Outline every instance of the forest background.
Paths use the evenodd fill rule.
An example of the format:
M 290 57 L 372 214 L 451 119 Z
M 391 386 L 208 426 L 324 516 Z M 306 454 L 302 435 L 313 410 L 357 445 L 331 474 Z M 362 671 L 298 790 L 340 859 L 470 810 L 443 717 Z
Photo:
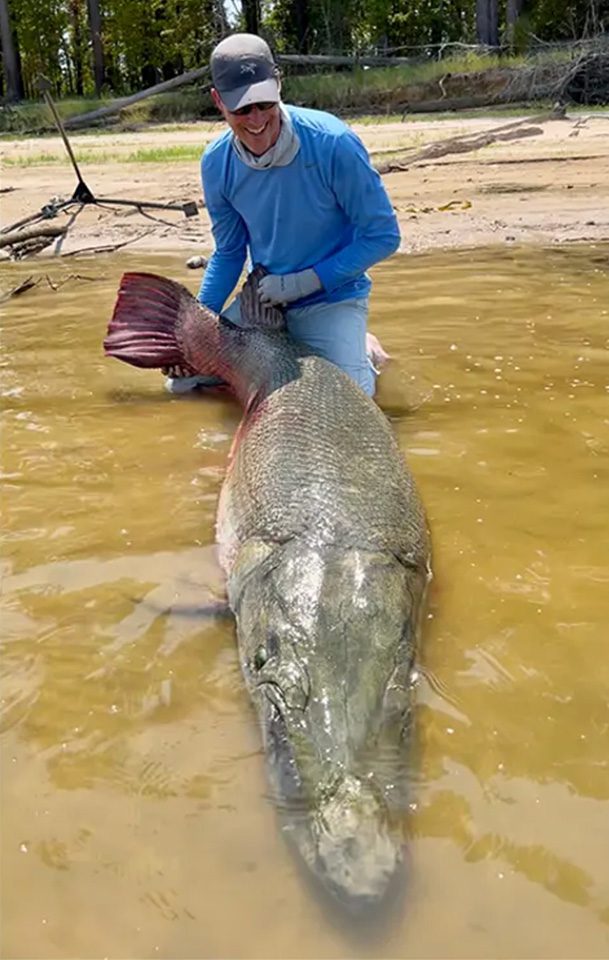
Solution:
M 50 80 L 55 97 L 123 96 L 206 64 L 213 45 L 235 28 L 264 35 L 277 53 L 372 55 L 412 57 L 414 61 L 435 58 L 460 46 L 477 45 L 498 53 L 524 53 L 548 45 L 580 40 L 609 30 L 609 0 L 244 0 L 233 7 L 222 0 L 0 0 L 0 38 L 3 46 L 0 96 L 5 103 L 40 97 L 35 81 L 41 73 Z

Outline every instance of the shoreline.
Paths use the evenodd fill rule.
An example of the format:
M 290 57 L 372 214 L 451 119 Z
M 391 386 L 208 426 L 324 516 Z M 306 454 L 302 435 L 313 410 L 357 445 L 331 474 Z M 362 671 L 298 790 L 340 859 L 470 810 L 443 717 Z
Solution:
M 609 116 L 582 115 L 535 123 L 535 133 L 525 138 L 493 143 L 469 152 L 416 161 L 406 170 L 383 175 L 400 223 L 403 240 L 400 252 L 411 253 L 501 245 L 548 245 L 609 241 Z M 200 215 L 187 219 L 181 212 L 90 204 L 60 212 L 50 223 L 69 226 L 68 235 L 25 262 L 43 261 L 93 248 L 124 244 L 124 251 L 182 251 L 209 256 L 213 246 L 208 217 L 202 204 L 198 160 L 127 162 L 128 151 L 147 147 L 161 151 L 181 144 L 195 154 L 222 129 L 220 123 L 201 122 L 186 130 L 181 127 L 102 135 L 72 135 L 71 141 L 76 151 L 86 146 L 88 156 L 112 151 L 112 161 L 82 163 L 81 173 L 95 196 L 182 204 L 195 200 Z M 58 137 L 43 142 L 58 158 L 58 165 L 36 164 L 41 140 L 4 141 L 0 146 L 0 155 L 10 163 L 3 168 L 3 193 L 0 197 L 1 218 L 3 227 L 37 212 L 54 197 L 70 198 L 77 182 L 69 161 L 60 162 L 62 147 Z M 485 132 L 498 126 L 497 118 L 451 119 L 352 125 L 376 161 L 406 150 L 414 155 L 428 145 L 458 135 Z

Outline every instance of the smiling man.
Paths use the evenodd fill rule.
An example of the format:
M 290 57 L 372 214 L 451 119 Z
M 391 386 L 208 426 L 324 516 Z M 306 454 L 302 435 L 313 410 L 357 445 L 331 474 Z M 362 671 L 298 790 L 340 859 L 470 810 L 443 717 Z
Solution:
M 258 286 L 262 302 L 285 304 L 288 329 L 292 335 L 347 372 L 371 396 L 375 390 L 375 372 L 366 350 L 366 332 L 370 283 L 366 270 L 398 249 L 400 238 L 397 220 L 384 187 L 359 138 L 343 122 L 329 113 L 282 104 L 278 71 L 269 47 L 259 36 L 237 33 L 218 43 L 211 56 L 212 97 L 229 128 L 208 146 L 202 158 L 202 182 L 215 244 L 199 293 L 199 302 L 239 323 L 239 300 L 223 309 L 239 278 L 248 254 L 252 265 L 261 263 L 268 272 Z M 181 393 L 199 385 L 198 378 L 169 378 L 168 389 Z

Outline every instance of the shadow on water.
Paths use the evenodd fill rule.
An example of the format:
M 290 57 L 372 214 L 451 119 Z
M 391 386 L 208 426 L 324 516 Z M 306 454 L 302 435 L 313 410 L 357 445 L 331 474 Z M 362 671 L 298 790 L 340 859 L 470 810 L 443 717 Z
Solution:
M 231 622 L 234 616 L 226 600 L 214 602 L 202 605 L 173 604 L 163 607 L 148 599 L 139 600 L 131 596 L 132 603 L 140 603 L 145 607 L 161 615 L 170 616 L 175 616 L 191 620 L 221 619 Z

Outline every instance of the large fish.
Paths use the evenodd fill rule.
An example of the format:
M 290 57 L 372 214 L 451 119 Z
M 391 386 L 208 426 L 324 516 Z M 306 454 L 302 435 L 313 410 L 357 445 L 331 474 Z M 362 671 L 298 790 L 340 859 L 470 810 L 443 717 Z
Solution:
M 281 310 L 259 306 L 256 289 L 260 271 L 252 272 L 241 294 L 242 327 L 200 306 L 183 286 L 153 274 L 124 274 L 104 345 L 106 354 L 141 367 L 183 366 L 194 372 L 222 376 L 240 400 L 245 410 L 235 438 L 218 507 L 217 534 L 230 605 L 236 618 L 239 655 L 243 674 L 260 720 L 270 780 L 288 834 L 315 875 L 350 908 L 381 900 L 401 858 L 401 841 L 394 828 L 395 813 L 404 807 L 413 712 L 414 661 L 420 616 L 429 572 L 429 541 L 422 504 L 382 410 L 344 372 L 288 337 Z

